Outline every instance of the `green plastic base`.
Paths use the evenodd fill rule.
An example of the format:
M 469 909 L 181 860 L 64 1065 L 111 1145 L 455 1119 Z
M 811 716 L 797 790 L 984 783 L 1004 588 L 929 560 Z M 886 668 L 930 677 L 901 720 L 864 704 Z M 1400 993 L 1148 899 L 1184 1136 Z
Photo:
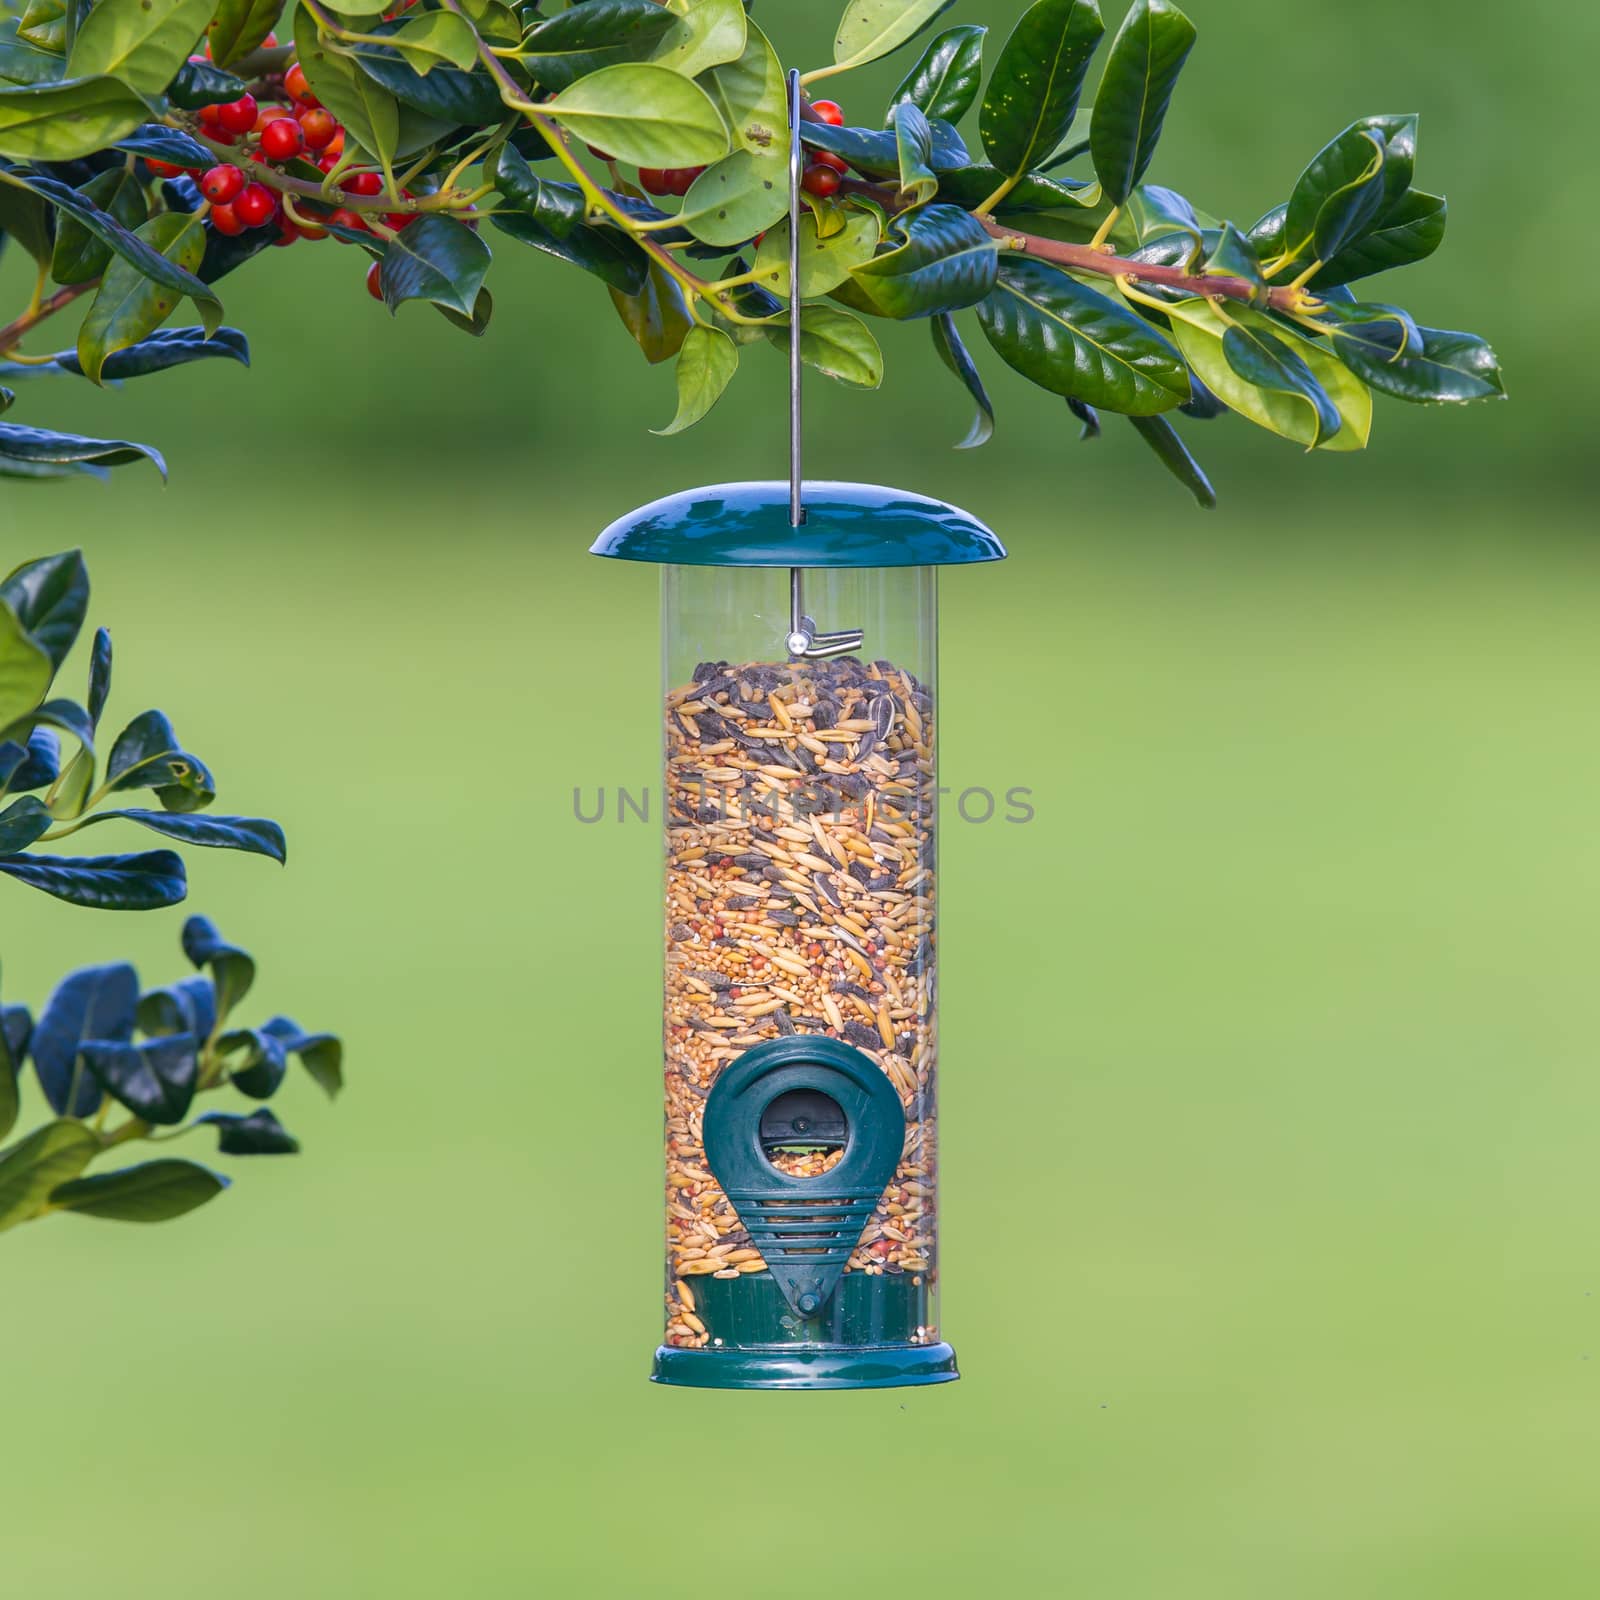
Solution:
M 949 1382 L 959 1378 L 954 1349 L 946 1343 L 922 1345 L 786 1348 L 687 1349 L 664 1346 L 657 1350 L 650 1380 L 661 1384 L 696 1388 L 802 1390 L 902 1387 Z

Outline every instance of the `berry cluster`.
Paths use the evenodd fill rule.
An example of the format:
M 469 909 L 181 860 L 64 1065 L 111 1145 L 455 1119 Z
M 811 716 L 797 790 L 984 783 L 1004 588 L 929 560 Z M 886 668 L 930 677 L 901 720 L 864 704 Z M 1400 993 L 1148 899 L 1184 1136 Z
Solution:
M 236 147 L 257 165 L 281 169 L 293 161 L 311 162 L 326 176 L 343 164 L 347 131 L 316 97 L 299 62 L 291 62 L 281 74 L 268 75 L 257 86 L 265 98 L 247 92 L 234 101 L 203 106 L 197 114 L 198 131 L 213 144 Z M 351 232 L 372 232 L 366 214 L 343 205 L 330 209 L 309 199 L 294 204 L 292 216 L 275 188 L 250 178 L 244 168 L 227 160 L 206 169 L 182 168 L 153 158 L 146 163 L 157 177 L 192 176 L 209 205 L 208 221 L 217 232 L 229 237 L 274 224 L 278 232 L 274 246 L 329 237 L 328 222 Z M 377 170 L 356 169 L 340 177 L 337 188 L 345 195 L 371 199 L 383 193 L 384 180 Z M 383 214 L 387 227 L 398 232 L 417 218 L 410 211 Z M 381 299 L 376 261 L 366 277 L 369 292 Z M 399 191 L 405 200 L 416 198 L 408 187 Z M 277 43 L 271 34 L 262 44 L 270 48 Z M 207 54 L 190 58 L 204 63 Z
M 849 169 L 848 163 L 842 158 L 830 152 L 813 150 L 809 154 L 808 164 L 802 176 L 801 185 L 805 192 L 819 198 L 825 198 L 836 193 Z M 811 103 L 811 109 L 818 121 L 834 126 L 843 126 L 844 115 L 840 106 L 832 100 L 818 100 Z

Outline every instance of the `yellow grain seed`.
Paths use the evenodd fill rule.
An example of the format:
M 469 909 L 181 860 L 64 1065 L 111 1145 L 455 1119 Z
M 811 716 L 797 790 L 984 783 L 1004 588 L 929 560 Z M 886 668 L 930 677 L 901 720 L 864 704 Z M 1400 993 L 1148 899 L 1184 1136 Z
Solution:
M 727 1280 L 737 1278 L 740 1274 L 739 1269 L 735 1268 L 722 1269 L 713 1274 L 716 1278 Z
M 680 1320 L 690 1327 L 697 1333 L 704 1334 L 706 1330 L 704 1323 L 691 1311 L 683 1311 Z
M 782 726 L 786 729 L 793 729 L 793 724 L 787 707 L 779 698 L 775 692 L 768 695 L 768 702 L 772 709 L 774 715 Z
M 824 994 L 821 998 L 821 1003 L 824 1011 L 834 1029 L 839 1032 L 843 1032 L 843 1018 L 836 1001 L 830 994 Z
M 895 1047 L 895 1034 L 888 1010 L 887 1005 L 881 1003 L 875 1018 L 879 1036 L 882 1040 L 886 1051 L 892 1051 Z
M 765 1261 L 758 1258 L 744 1261 L 739 1264 L 737 1270 L 739 1274 L 748 1274 L 767 1270 Z
M 692 1312 L 696 1309 L 696 1302 L 692 1290 L 688 1284 L 680 1278 L 676 1283 L 676 1292 L 678 1298 L 687 1311 Z
M 715 1259 L 699 1259 L 685 1262 L 679 1266 L 679 1274 L 688 1276 L 709 1274 L 719 1269 L 719 1261 Z

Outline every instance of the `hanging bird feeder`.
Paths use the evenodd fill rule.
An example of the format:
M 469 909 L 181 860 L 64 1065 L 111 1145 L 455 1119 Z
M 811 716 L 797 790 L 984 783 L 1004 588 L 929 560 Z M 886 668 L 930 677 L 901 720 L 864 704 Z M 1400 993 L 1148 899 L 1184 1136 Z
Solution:
M 667 1210 L 666 1333 L 651 1375 L 662 1384 L 728 1388 L 851 1388 L 946 1382 L 957 1377 L 954 1352 L 939 1334 L 936 958 L 936 569 L 1005 557 L 996 535 L 965 512 L 920 495 L 868 485 L 802 481 L 798 298 L 791 298 L 791 478 L 703 488 L 657 501 L 617 521 L 593 545 L 594 554 L 662 564 L 666 830 L 664 1054 Z M 799 140 L 791 143 L 791 285 L 798 285 Z M 791 128 L 798 127 L 798 84 L 790 75 Z

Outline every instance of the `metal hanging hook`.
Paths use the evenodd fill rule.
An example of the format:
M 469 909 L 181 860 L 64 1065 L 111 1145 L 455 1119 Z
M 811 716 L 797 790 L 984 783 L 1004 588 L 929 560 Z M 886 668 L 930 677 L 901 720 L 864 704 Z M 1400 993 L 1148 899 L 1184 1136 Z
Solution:
M 800 286 L 801 184 L 804 160 L 800 131 L 802 97 L 798 70 L 790 69 L 787 79 L 790 138 L 789 161 L 789 254 L 790 524 L 797 528 L 805 523 L 802 469 L 803 430 L 802 419 L 801 295 Z M 813 618 L 805 613 L 802 567 L 790 568 L 790 622 L 786 645 L 791 656 L 801 659 L 824 659 L 848 653 L 860 647 L 865 635 L 860 628 L 827 633 L 819 632 Z

